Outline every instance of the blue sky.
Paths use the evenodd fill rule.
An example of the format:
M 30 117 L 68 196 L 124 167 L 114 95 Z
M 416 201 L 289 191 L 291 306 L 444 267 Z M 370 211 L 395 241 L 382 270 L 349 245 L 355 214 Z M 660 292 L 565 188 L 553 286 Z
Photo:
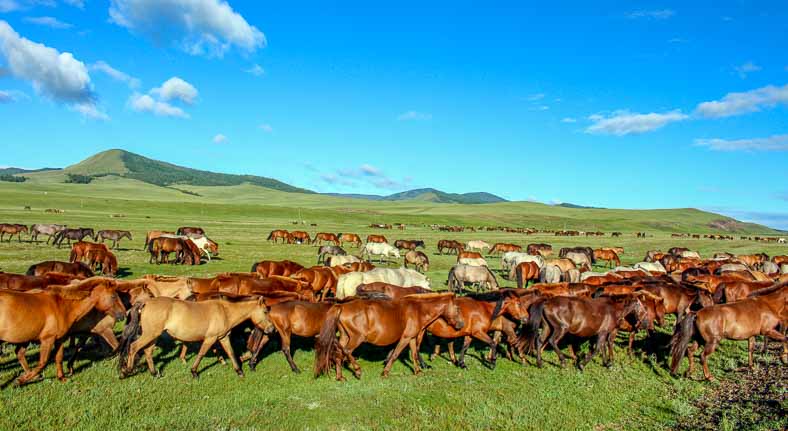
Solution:
M 700 207 L 788 229 L 788 25 L 788 3 L 751 1 L 713 2 L 555 2 L 549 6 L 502 2 L 399 2 L 391 6 L 365 2 L 275 2 L 200 0 L 0 0 L 0 145 L 4 150 L 0 165 L 28 167 L 65 166 L 104 149 L 121 148 L 155 158 L 201 169 L 268 176 L 317 191 L 386 194 L 417 187 L 433 187 L 452 192 L 489 191 L 510 199 L 625 208 Z

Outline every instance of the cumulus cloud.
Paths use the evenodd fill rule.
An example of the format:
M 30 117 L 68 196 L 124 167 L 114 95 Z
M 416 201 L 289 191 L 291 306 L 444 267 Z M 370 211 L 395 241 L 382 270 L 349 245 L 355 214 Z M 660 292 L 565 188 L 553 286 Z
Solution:
M 412 177 L 406 177 L 401 180 L 397 180 L 388 176 L 379 168 L 369 164 L 363 164 L 356 168 L 347 168 L 339 169 L 334 172 L 321 174 L 320 179 L 327 184 L 338 185 L 355 188 L 364 185 L 371 186 L 378 189 L 400 190 L 413 181 Z
M 191 55 L 221 56 L 233 46 L 248 52 L 253 52 L 267 43 L 264 34 L 255 27 L 250 25 L 242 16 L 233 10 L 227 2 L 219 0 L 112 0 L 109 11 L 111 21 L 158 43 L 175 44 Z
M 741 79 L 746 79 L 749 73 L 757 72 L 762 70 L 762 68 L 751 61 L 749 61 L 739 66 L 735 66 L 734 69 L 739 75 Z
M 11 90 L 0 90 L 0 103 L 12 103 L 17 102 L 24 99 L 28 99 L 28 96 L 24 93 L 19 91 Z
M 253 75 L 259 77 L 264 75 L 265 74 L 265 70 L 260 65 L 256 64 L 253 65 L 253 66 L 248 69 L 244 70 L 245 72 Z
M 705 147 L 717 151 L 788 151 L 788 135 L 776 135 L 764 138 L 753 138 L 733 140 L 729 140 L 716 138 L 710 139 L 695 139 L 695 145 Z
M 39 17 L 27 17 L 23 20 L 30 23 L 49 27 L 55 29 L 68 29 L 73 27 L 73 25 L 69 23 L 61 21 L 56 18 L 48 16 L 41 16 Z
M 619 136 L 649 132 L 656 130 L 670 123 L 687 119 L 687 115 L 683 114 L 678 109 L 663 113 L 650 113 L 646 114 L 636 113 L 632 113 L 628 111 L 617 111 L 609 116 L 605 116 L 597 114 L 587 117 L 594 123 L 586 128 L 586 133 L 595 134 L 609 134 Z
M 139 79 L 133 77 L 121 71 L 114 68 L 105 62 L 103 61 L 98 61 L 91 66 L 91 70 L 96 70 L 104 73 L 114 79 L 118 81 L 126 83 L 129 87 L 133 88 L 137 88 L 141 85 Z
M 267 133 L 272 133 L 273 131 L 273 129 L 271 125 L 269 124 L 261 124 L 259 127 L 261 130 Z
M 89 112 L 97 113 L 98 109 L 95 104 L 95 97 L 87 67 L 70 53 L 62 53 L 53 48 L 29 40 L 20 36 L 7 22 L 0 20 L 0 53 L 5 58 L 9 74 L 13 76 L 30 82 L 37 93 L 54 101 L 70 105 L 77 111 L 83 113 Z M 91 118 L 97 118 L 102 117 L 97 115 L 87 115 Z
M 222 134 L 218 134 L 214 136 L 212 140 L 214 144 L 222 144 L 227 142 L 228 140 L 228 138 L 224 135 Z
M 563 123 L 576 123 L 577 121 L 577 119 L 572 117 L 564 117 L 566 118 L 562 118 L 561 121 Z
M 399 115 L 397 118 L 400 121 L 419 121 L 428 120 L 432 119 L 432 114 L 428 113 L 424 113 L 415 111 L 408 111 Z
M 110 117 L 105 113 L 98 109 L 96 105 L 92 103 L 80 103 L 70 106 L 74 111 L 78 112 L 84 116 L 93 120 L 106 121 L 110 120 Z
M 155 94 L 165 101 L 179 100 L 190 105 L 194 103 L 198 95 L 197 89 L 189 83 L 178 77 L 172 77 L 163 83 L 162 86 L 152 89 L 150 94 Z
M 781 87 L 767 86 L 745 92 L 729 93 L 720 100 L 700 103 L 695 110 L 697 114 L 705 117 L 714 118 L 726 117 L 744 114 L 759 111 L 765 108 L 772 108 L 780 104 L 784 105 L 788 105 L 788 84 Z
M 134 93 L 130 98 L 128 103 L 131 108 L 132 109 L 139 112 L 147 112 L 152 113 L 158 116 L 183 118 L 188 119 L 189 115 L 180 108 L 161 101 L 158 101 L 149 95 L 145 94 Z
M 667 19 L 675 15 L 675 11 L 668 9 L 663 9 L 661 10 L 642 10 L 630 12 L 627 17 L 631 19 L 635 19 L 644 18 L 649 19 L 662 20 Z

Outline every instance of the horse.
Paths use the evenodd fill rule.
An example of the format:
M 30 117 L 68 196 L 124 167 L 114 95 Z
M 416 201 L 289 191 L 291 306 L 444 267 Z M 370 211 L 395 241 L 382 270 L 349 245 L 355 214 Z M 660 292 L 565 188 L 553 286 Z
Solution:
M 47 236 L 46 244 L 48 244 L 58 232 L 66 227 L 65 225 L 55 224 L 33 224 L 30 229 L 31 237 L 31 241 L 38 242 L 38 235 L 42 234 Z
M 497 280 L 487 266 L 477 267 L 459 264 L 455 264 L 450 270 L 448 276 L 447 285 L 450 292 L 461 292 L 464 288 L 464 283 L 471 283 L 477 286 L 477 291 L 481 289 L 482 285 L 486 285 L 489 290 L 498 290 L 499 286 Z
M 416 271 L 410 269 L 402 268 L 393 269 L 389 268 L 377 268 L 372 270 L 364 272 L 353 272 L 345 274 L 339 277 L 337 281 L 336 298 L 341 299 L 355 295 L 357 287 L 362 284 L 367 284 L 375 282 L 384 282 L 390 284 L 401 286 L 416 286 L 430 289 L 428 278 Z
M 218 249 L 219 251 L 218 243 L 209 239 L 207 236 L 187 236 L 187 239 L 193 243 L 200 251 L 201 255 L 205 255 L 210 262 L 212 256 L 218 255 Z
M 322 301 L 325 298 L 327 293 L 336 290 L 337 278 L 338 278 L 331 268 L 318 266 L 310 268 L 303 269 L 293 274 L 289 278 L 300 281 L 310 286 L 315 295 L 319 294 Z
M 581 253 L 586 255 L 590 263 L 589 266 L 596 263 L 594 256 L 594 250 L 590 247 L 568 247 L 560 249 L 559 253 L 559 257 L 564 258 L 568 258 L 567 253 Z
M 757 253 L 759 254 L 745 255 L 736 255 L 735 259 L 751 268 L 751 269 L 755 269 L 758 265 L 764 261 L 768 261 L 769 257 L 764 253 Z
M 657 262 L 639 262 L 634 264 L 633 267 L 635 269 L 639 269 L 647 271 L 652 274 L 657 273 L 666 274 L 667 270 L 660 262 L 656 261 Z
M 372 282 L 374 283 L 364 284 L 358 286 L 356 294 L 358 297 L 370 299 L 375 299 L 370 297 L 376 295 L 382 295 L 392 300 L 396 300 L 408 295 L 428 293 L 434 293 L 429 289 L 417 286 L 407 287 L 398 286 L 382 282 Z
M 722 303 L 720 302 L 731 303 L 747 298 L 752 293 L 756 291 L 773 285 L 772 281 L 734 281 L 720 284 L 713 297 L 715 303 Z
M 563 258 L 557 259 L 550 259 L 545 261 L 544 266 L 550 266 L 548 265 L 556 266 L 560 269 L 561 273 L 565 273 L 569 271 L 577 268 L 574 262 L 569 259 Z
M 380 258 L 379 262 L 382 263 L 384 262 L 383 257 L 392 257 L 397 259 L 401 258 L 400 252 L 397 248 L 386 243 L 372 243 L 368 242 L 364 247 L 361 254 L 362 258 L 366 255 L 370 261 L 373 255 L 379 256 Z
M 222 300 L 210 300 L 195 302 L 163 297 L 156 297 L 133 306 L 129 315 L 129 321 L 123 332 L 120 343 L 119 368 L 121 378 L 126 377 L 135 367 L 137 354 L 140 350 L 144 351 L 149 372 L 156 377 L 160 374 L 155 368 L 152 355 L 156 340 L 165 331 L 173 338 L 182 342 L 202 342 L 191 369 L 192 378 L 200 377 L 197 372 L 201 359 L 214 344 L 218 341 L 231 361 L 233 368 L 239 376 L 243 377 L 243 373 L 234 354 L 228 335 L 234 327 L 247 320 L 251 320 L 254 325 L 267 333 L 273 331 L 273 326 L 267 315 L 267 308 L 263 299 L 257 299 L 234 302 Z
M 394 350 L 388 355 L 382 375 L 387 377 L 394 361 L 398 358 L 405 347 L 410 346 L 414 375 L 421 372 L 418 357 L 418 336 L 432 323 L 442 316 L 454 329 L 462 329 L 464 324 L 452 293 L 410 295 L 397 300 L 371 300 L 359 299 L 333 305 L 329 310 L 318 337 L 315 347 L 315 358 L 314 373 L 317 378 L 330 370 L 332 358 L 336 369 L 336 380 L 343 381 L 342 364 L 345 359 L 349 361 L 357 378 L 361 378 L 361 369 L 352 354 L 357 347 L 364 342 L 379 346 L 386 346 L 396 343 Z M 336 336 L 338 330 L 340 335 Z
M 94 276 L 93 271 L 84 263 L 80 262 L 70 263 L 72 262 L 50 261 L 44 261 L 30 266 L 25 274 L 38 276 L 54 272 L 68 274 L 80 278 L 89 278 Z
M 394 245 L 397 249 L 404 250 L 415 250 L 420 246 L 423 250 L 425 247 L 425 243 L 421 240 L 396 240 Z
M 588 254 L 580 252 L 568 252 L 562 256 L 574 262 L 576 266 L 580 268 L 584 268 L 590 271 L 593 261 L 588 258 Z
M 175 233 L 174 232 L 166 231 L 151 231 L 147 232 L 144 245 L 143 250 L 148 250 L 150 242 L 154 239 L 164 235 L 175 235 Z
M 675 314 L 678 322 L 690 311 L 692 307 L 700 308 L 712 305 L 714 304 L 713 297 L 707 292 L 682 285 L 661 283 L 647 285 L 640 288 L 645 291 L 662 298 L 664 307 L 666 314 Z
M 282 243 L 289 242 L 289 232 L 286 230 L 274 230 L 272 231 L 271 231 L 266 240 L 268 241 L 272 241 L 276 244 L 278 239 L 282 239 Z
M 513 269 L 518 289 L 527 287 L 528 281 L 534 280 L 535 281 L 541 281 L 540 272 L 540 268 L 535 262 L 521 262 Z M 555 282 L 560 280 L 560 269 L 558 280 L 554 281 Z
M 178 238 L 156 237 L 148 245 L 148 249 L 150 256 L 149 263 L 154 263 L 159 264 L 168 262 L 169 253 L 176 253 L 176 258 L 173 263 L 183 262 L 184 253 L 188 252 L 189 248 L 185 240 Z
M 53 272 L 40 275 L 28 275 L 4 273 L 0 272 L 0 289 L 5 289 L 19 291 L 27 291 L 35 289 L 46 289 L 51 285 L 64 285 L 69 284 L 75 280 L 81 280 L 69 274 L 57 273 Z
M 471 251 L 470 251 L 461 251 L 457 256 L 458 263 L 460 259 L 464 258 L 479 259 L 484 257 L 479 252 Z
M 84 260 L 89 260 L 89 253 L 97 251 L 107 252 L 109 251 L 106 245 L 99 243 L 94 243 L 82 241 L 78 241 L 72 245 L 71 251 L 69 257 L 69 261 L 73 263 L 76 262 L 80 262 Z
M 613 268 L 615 263 L 615 266 L 621 266 L 621 262 L 617 253 L 610 249 L 603 249 L 602 248 L 593 250 L 593 256 L 595 260 L 601 260 L 607 262 L 606 266 Z
M 488 255 L 495 255 L 496 253 L 517 252 L 522 252 L 522 247 L 518 245 L 506 243 L 495 243 L 491 248 Z
M 275 261 L 265 260 L 253 264 L 250 271 L 258 274 L 262 277 L 268 277 L 276 275 L 279 276 L 287 277 L 300 270 L 304 269 L 304 266 L 289 260 Z
M 474 258 L 464 257 L 458 259 L 457 263 L 472 266 L 483 266 L 487 267 L 488 265 L 487 261 L 483 258 Z
M 437 244 L 438 253 L 443 254 L 444 249 L 448 250 L 449 255 L 454 251 L 454 254 L 458 254 L 464 251 L 464 245 L 458 241 L 452 240 L 439 240 Z
M 469 250 L 477 250 L 480 252 L 484 252 L 485 249 L 489 250 L 492 246 L 490 244 L 484 241 L 480 240 L 471 240 L 466 243 L 466 249 Z
M 551 244 L 541 243 L 533 243 L 527 245 L 526 250 L 528 254 L 533 255 L 539 255 L 545 257 L 551 255 L 553 251 Z
M 304 231 L 293 231 L 288 234 L 287 241 L 288 244 L 311 244 L 311 239 L 308 233 Z
M 127 239 L 132 240 L 132 236 L 131 232 L 127 231 L 119 230 L 101 230 L 97 232 L 96 240 L 100 240 L 102 244 L 108 239 L 112 241 L 112 249 L 115 249 L 117 246 L 117 242 L 124 238 L 129 238 Z
M 513 269 L 522 262 L 533 262 L 540 268 L 545 265 L 545 259 L 537 254 L 536 256 L 521 252 L 506 252 L 502 257 L 502 268 L 505 270 L 509 270 L 509 279 L 514 279 Z
M 92 228 L 64 228 L 57 233 L 53 242 L 59 249 L 64 239 L 68 241 L 68 245 L 71 245 L 71 240 L 78 241 L 83 241 L 87 237 L 91 237 L 95 241 L 96 239 L 94 231 Z
M 344 256 L 348 253 L 338 245 L 324 245 L 319 247 L 317 255 L 318 255 L 317 264 L 324 263 L 326 256 Z
M 360 247 L 362 244 L 361 238 L 357 234 L 351 233 L 341 233 L 337 236 L 339 237 L 340 246 L 344 245 L 345 241 L 351 243 L 357 247 Z
M 55 359 L 58 380 L 65 381 L 62 363 L 64 348 L 63 341 L 73 324 L 94 309 L 103 313 L 113 313 L 116 319 L 122 319 L 125 315 L 125 309 L 118 296 L 113 281 L 105 279 L 95 279 L 78 289 L 62 288 L 51 288 L 42 292 L 17 292 L 4 290 L 0 291 L 0 340 L 17 346 L 16 353 L 24 372 L 16 381 L 16 385 L 23 385 L 40 375 L 48 362 L 52 351 L 56 351 Z M 39 361 L 36 367 L 30 370 L 25 357 L 27 343 L 39 341 Z
M 426 273 L 429 269 L 430 262 L 428 256 L 424 253 L 420 251 L 414 250 L 410 250 L 405 254 L 404 261 L 404 267 L 407 268 L 409 264 L 413 265 L 418 272 Z
M 341 245 L 339 240 L 337 236 L 332 233 L 321 232 L 316 234 L 314 240 L 311 242 L 314 244 L 320 244 L 323 242 L 329 242 L 335 246 L 340 247 Z
M 193 295 L 192 284 L 191 279 L 184 277 L 149 275 L 143 276 L 144 283 L 144 287 L 149 296 L 156 297 L 167 297 L 181 299 L 187 299 Z
M 331 267 L 342 266 L 349 263 L 357 263 L 363 261 L 359 257 L 351 255 L 328 255 L 325 260 L 325 265 Z
M 671 247 L 667 252 L 667 254 L 674 255 L 672 256 L 680 257 L 681 253 L 686 251 L 690 251 L 688 248 L 684 247 Z
M 176 231 L 177 235 L 187 236 L 191 237 L 192 236 L 205 236 L 205 232 L 203 228 L 199 227 L 179 227 Z
M 101 266 L 101 273 L 106 276 L 113 277 L 117 276 L 118 262 L 116 257 L 111 251 L 98 250 L 90 251 L 88 259 L 90 265 L 94 270 Z
M 748 340 L 748 367 L 753 368 L 753 353 L 755 345 L 755 336 L 764 335 L 783 344 L 782 363 L 788 362 L 788 340 L 778 329 L 779 325 L 786 326 L 786 301 L 788 301 L 788 284 L 781 283 L 763 290 L 746 299 L 728 304 L 713 305 L 688 314 L 677 323 L 671 341 L 671 374 L 675 375 L 679 365 L 685 354 L 689 357 L 689 368 L 684 375 L 691 376 L 694 368 L 694 354 L 698 347 L 697 340 L 690 345 L 690 341 L 701 339 L 704 344 L 701 360 L 704 377 L 710 381 L 714 379 L 708 368 L 707 358 L 713 354 L 722 339 Z
M 30 231 L 26 225 L 18 224 L 12 224 L 2 223 L 0 226 L 0 243 L 5 234 L 9 234 L 8 241 L 10 243 L 13 236 L 16 235 L 18 238 L 18 242 L 22 243 L 21 242 L 21 233 L 27 233 Z
M 366 239 L 366 243 L 386 243 L 388 242 L 385 236 L 381 235 L 373 234 L 369 234 Z

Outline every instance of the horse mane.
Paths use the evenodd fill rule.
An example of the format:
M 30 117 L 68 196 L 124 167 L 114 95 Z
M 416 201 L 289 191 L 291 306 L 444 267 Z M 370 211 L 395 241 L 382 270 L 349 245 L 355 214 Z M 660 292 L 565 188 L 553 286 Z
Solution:
M 172 282 L 181 281 L 185 277 L 178 276 L 160 275 L 152 274 L 148 274 L 143 276 L 143 278 L 148 280 L 162 282 Z
M 500 291 L 495 291 L 475 293 L 470 293 L 464 296 L 479 301 L 490 302 L 497 301 L 503 297 L 504 297 L 507 292 L 499 290 Z
M 444 298 L 454 297 L 456 294 L 449 292 L 434 292 L 432 293 L 425 293 L 409 294 L 402 297 L 401 299 L 413 299 L 424 300 Z
M 91 295 L 91 290 L 81 289 L 76 287 L 70 286 L 57 286 L 53 285 L 47 287 L 43 292 L 53 295 L 65 300 L 81 300 L 86 298 Z
M 394 299 L 385 293 L 372 291 L 372 292 L 356 292 L 356 298 L 368 300 L 386 300 L 388 301 Z M 412 296 L 411 294 L 407 296 Z

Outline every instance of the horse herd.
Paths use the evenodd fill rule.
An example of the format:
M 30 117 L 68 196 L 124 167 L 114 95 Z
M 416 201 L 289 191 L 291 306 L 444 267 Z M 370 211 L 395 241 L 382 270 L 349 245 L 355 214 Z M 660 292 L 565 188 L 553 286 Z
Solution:
M 447 340 L 451 361 L 465 369 L 465 354 L 474 338 L 491 348 L 483 360 L 494 369 L 501 345 L 507 358 L 525 363 L 530 355 L 541 368 L 544 348 L 555 349 L 561 366 L 566 364 L 564 348 L 581 371 L 598 353 L 606 366 L 614 360 L 614 342 L 620 332 L 628 333 L 630 354 L 636 334 L 645 333 L 645 344 L 658 349 L 654 328 L 667 325 L 666 314 L 677 317 L 670 345 L 670 371 L 676 373 L 684 356 L 689 356 L 689 374 L 694 370 L 694 354 L 702 342 L 701 361 L 705 378 L 712 379 L 707 360 L 723 339 L 748 340 L 750 366 L 757 335 L 783 343 L 781 361 L 788 361 L 788 346 L 784 333 L 788 319 L 788 256 L 718 254 L 706 259 L 686 248 L 649 251 L 641 263 L 620 267 L 621 248 L 565 247 L 554 258 L 551 244 L 535 243 L 524 247 L 506 243 L 438 241 L 437 252 L 456 254 L 457 262 L 447 274 L 447 292 L 432 291 L 436 284 L 426 276 L 430 263 L 422 240 L 398 240 L 391 246 L 383 235 L 370 235 L 364 244 L 358 235 L 318 233 L 313 240 L 308 233 L 275 230 L 267 238 L 274 242 L 317 245 L 318 265 L 307 267 L 289 260 L 265 260 L 253 263 L 249 272 L 222 273 L 210 278 L 147 275 L 132 281 L 94 276 L 93 269 L 106 264 L 90 260 L 102 250 L 96 246 L 72 246 L 71 262 L 50 261 L 32 265 L 25 275 L 0 273 L 0 341 L 13 346 L 24 373 L 16 381 L 23 385 L 39 377 L 54 350 L 57 378 L 64 380 L 65 343 L 70 337 L 74 346 L 68 362 L 68 370 L 90 336 L 99 336 L 119 357 L 119 372 L 122 379 L 137 371 L 138 355 L 143 355 L 150 374 L 160 375 L 152 354 L 162 333 L 182 343 L 180 358 L 184 362 L 188 343 L 201 345 L 190 369 L 197 378 L 201 359 L 212 350 L 243 376 L 241 362 L 248 360 L 253 370 L 269 340 L 279 337 L 282 353 L 293 371 L 300 372 L 291 355 L 292 336 L 314 339 L 314 372 L 317 377 L 333 370 L 340 381 L 346 364 L 357 378 L 362 370 L 353 352 L 362 344 L 392 348 L 384 362 L 384 377 L 407 347 L 414 374 L 428 367 L 421 354 L 422 344 L 430 345 L 431 361 Z M 174 233 L 151 232 L 146 239 L 146 249 L 163 253 L 177 242 L 206 237 L 202 228 L 182 228 Z M 400 258 L 400 250 L 405 251 L 403 264 L 416 269 L 376 267 L 370 259 Z M 31 370 L 25 354 L 29 343 L 40 343 L 39 363 Z M 517 281 L 518 288 L 500 288 L 496 274 Z M 360 256 L 349 255 L 342 247 L 350 243 L 362 251 Z M 126 323 L 119 340 L 112 328 L 125 317 Z M 613 268 L 605 272 L 591 271 L 599 261 Z M 492 268 L 486 260 L 500 255 L 500 268 Z M 458 357 L 454 351 L 454 339 L 464 339 Z M 581 358 L 579 347 L 587 340 L 590 348 Z M 233 350 L 241 344 L 247 351 L 238 358 Z M 486 292 L 468 292 L 468 284 Z

